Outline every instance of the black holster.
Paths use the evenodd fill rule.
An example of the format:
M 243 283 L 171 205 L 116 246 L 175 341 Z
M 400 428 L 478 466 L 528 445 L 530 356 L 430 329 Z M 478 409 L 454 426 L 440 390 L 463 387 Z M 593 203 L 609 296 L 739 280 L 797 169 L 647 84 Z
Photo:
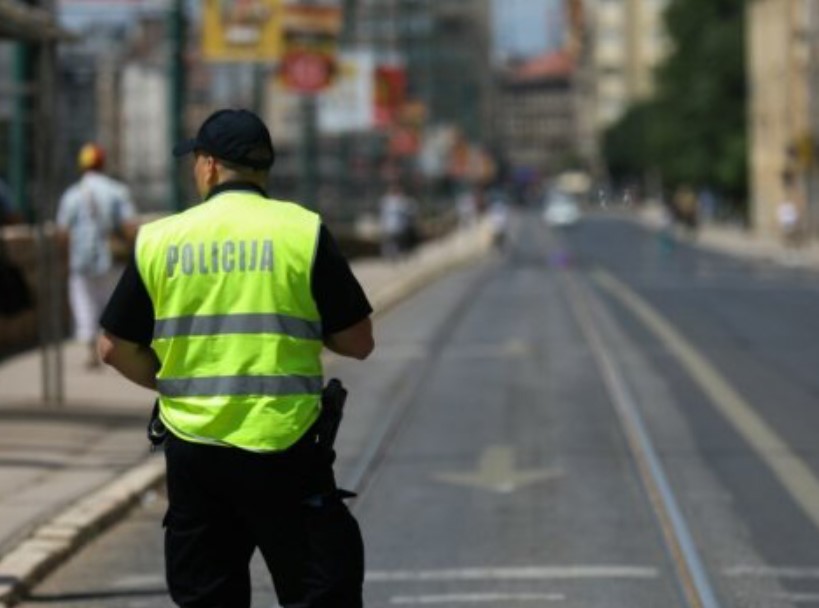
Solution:
M 343 386 L 340 380 L 332 378 L 322 391 L 321 400 L 321 409 L 320 414 L 313 427 L 317 445 L 330 453 L 333 448 L 342 418 L 347 395 L 347 391 Z
M 157 398 L 154 404 L 149 422 L 146 429 L 147 437 L 151 445 L 151 449 L 152 451 L 158 448 L 164 442 L 167 437 L 168 432 L 166 426 L 162 421 L 159 414 L 159 402 Z

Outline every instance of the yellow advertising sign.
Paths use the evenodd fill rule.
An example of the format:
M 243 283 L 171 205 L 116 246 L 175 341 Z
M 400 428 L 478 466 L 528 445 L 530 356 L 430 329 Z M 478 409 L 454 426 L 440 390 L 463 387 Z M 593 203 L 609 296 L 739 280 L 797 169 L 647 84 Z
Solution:
M 278 59 L 282 52 L 282 0 L 203 0 L 202 48 L 204 59 L 212 61 L 272 61 Z

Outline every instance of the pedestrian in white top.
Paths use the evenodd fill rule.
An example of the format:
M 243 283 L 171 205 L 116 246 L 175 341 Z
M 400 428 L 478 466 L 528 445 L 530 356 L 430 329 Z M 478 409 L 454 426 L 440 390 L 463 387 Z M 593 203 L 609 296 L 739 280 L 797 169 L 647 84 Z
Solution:
M 382 243 L 382 256 L 388 259 L 395 259 L 413 246 L 413 234 L 415 218 L 417 214 L 417 205 L 413 199 L 406 195 L 398 184 L 391 184 L 388 190 L 380 200 L 380 223 Z
M 779 225 L 780 233 L 786 248 L 783 261 L 787 263 L 794 263 L 798 261 L 798 255 L 797 251 L 800 244 L 800 212 L 798 207 L 794 201 L 790 198 L 786 198 L 779 203 L 777 210 L 777 220 Z
M 128 187 L 103 173 L 105 162 L 105 152 L 96 144 L 83 145 L 78 156 L 78 167 L 82 174 L 81 178 L 66 190 L 59 203 L 57 223 L 69 240 L 69 298 L 74 321 L 74 337 L 89 346 L 88 367 L 96 367 L 100 364 L 95 348 L 100 313 L 109 296 L 118 275 L 111 249 L 112 237 L 130 238 L 133 234 L 134 207 Z

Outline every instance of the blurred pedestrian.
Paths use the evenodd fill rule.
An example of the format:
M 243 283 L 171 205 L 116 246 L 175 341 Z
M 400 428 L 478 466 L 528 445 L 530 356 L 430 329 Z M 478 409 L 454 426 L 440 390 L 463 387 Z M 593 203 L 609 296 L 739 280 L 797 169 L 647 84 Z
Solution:
M 468 186 L 463 188 L 456 198 L 456 211 L 458 219 L 458 226 L 463 229 L 472 227 L 477 223 L 478 215 L 478 201 L 473 187 Z
M 781 201 L 777 207 L 777 220 L 782 241 L 786 249 L 785 260 L 789 262 L 794 261 L 800 244 L 801 230 L 801 220 L 799 208 L 795 202 L 790 198 L 786 198 Z
M 381 248 L 382 256 L 389 259 L 395 259 L 412 248 L 417 240 L 417 203 L 406 194 L 399 184 L 393 182 L 379 203 L 380 210 Z
M 677 188 L 674 194 L 673 201 L 675 216 L 677 220 L 682 227 L 685 234 L 693 237 L 696 233 L 698 225 L 698 202 L 697 197 L 692 188 L 686 185 L 682 185 Z
M 509 211 L 507 203 L 501 198 L 495 197 L 490 205 L 488 214 L 492 235 L 493 244 L 496 248 L 501 249 L 505 246 L 508 239 L 509 221 Z
M 361 608 L 364 570 L 363 543 L 358 525 L 342 501 L 347 494 L 336 487 L 332 467 L 334 452 L 317 441 L 316 427 L 322 427 L 322 346 L 349 358 L 365 359 L 373 349 L 371 306 L 334 240 L 318 215 L 296 204 L 270 199 L 266 190 L 275 155 L 270 135 L 260 118 L 247 110 L 221 110 L 209 116 L 193 139 L 175 146 L 175 156 L 194 154 L 193 174 L 202 203 L 183 212 L 141 227 L 134 257 L 122 276 L 101 320 L 105 332 L 98 343 L 104 360 L 132 382 L 159 392 L 157 425 L 165 426 L 168 508 L 164 519 L 166 576 L 172 600 L 184 608 L 249 608 L 251 600 L 250 558 L 258 547 L 273 578 L 279 605 L 295 608 Z
M 100 366 L 96 346 L 99 318 L 118 274 L 111 246 L 114 239 L 127 239 L 133 236 L 135 211 L 128 187 L 105 174 L 105 153 L 101 147 L 89 142 L 80 149 L 77 160 L 81 178 L 66 190 L 60 199 L 57 216 L 57 225 L 68 240 L 69 262 L 69 299 L 74 322 L 75 339 L 88 345 L 87 367 L 91 368 Z

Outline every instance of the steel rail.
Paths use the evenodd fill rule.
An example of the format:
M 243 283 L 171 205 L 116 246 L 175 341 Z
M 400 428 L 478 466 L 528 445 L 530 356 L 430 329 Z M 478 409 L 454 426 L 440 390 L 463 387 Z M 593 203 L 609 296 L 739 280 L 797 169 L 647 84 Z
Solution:
M 688 608 L 720 608 L 720 604 L 692 535 L 652 441 L 647 427 L 625 379 L 603 338 L 595 317 L 594 307 L 593 296 L 581 288 L 576 278 L 567 273 L 562 275 L 573 313 L 590 349 L 610 397 L 640 478 L 656 516 L 666 548 L 671 559 Z
M 479 270 L 459 296 L 455 303 L 439 324 L 420 364 L 416 366 L 409 366 L 406 372 L 401 375 L 388 392 L 394 396 L 393 405 L 385 414 L 360 453 L 351 471 L 344 477 L 342 486 L 355 492 L 359 496 L 350 504 L 353 511 L 359 508 L 366 495 L 366 491 L 377 475 L 378 471 L 386 456 L 390 445 L 394 443 L 412 412 L 418 400 L 419 395 L 428 378 L 434 371 L 445 347 L 464 318 L 466 310 L 474 303 L 479 292 L 485 287 L 487 277 L 498 264 L 494 262 L 484 263 L 484 268 Z

